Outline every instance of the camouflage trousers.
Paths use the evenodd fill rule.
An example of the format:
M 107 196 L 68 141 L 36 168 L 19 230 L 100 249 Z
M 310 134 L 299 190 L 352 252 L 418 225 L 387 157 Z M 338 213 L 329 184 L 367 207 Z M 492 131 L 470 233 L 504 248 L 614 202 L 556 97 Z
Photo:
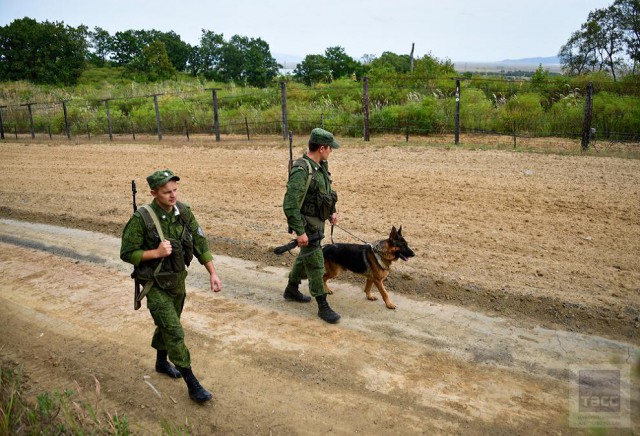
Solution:
M 322 250 L 320 244 L 320 240 L 305 247 L 301 248 L 299 254 L 294 263 L 289 275 L 289 283 L 300 284 L 303 279 L 308 279 L 309 289 L 312 298 L 326 294 L 322 278 L 324 274 L 324 262 Z
M 186 296 L 185 286 L 186 270 L 183 277 L 180 277 L 178 288 L 173 292 L 167 292 L 155 286 L 153 286 L 147 295 L 147 305 L 156 326 L 151 345 L 154 349 L 162 351 L 166 350 L 170 361 L 177 366 L 187 368 L 191 367 L 190 354 L 184 342 L 184 332 L 180 320 Z

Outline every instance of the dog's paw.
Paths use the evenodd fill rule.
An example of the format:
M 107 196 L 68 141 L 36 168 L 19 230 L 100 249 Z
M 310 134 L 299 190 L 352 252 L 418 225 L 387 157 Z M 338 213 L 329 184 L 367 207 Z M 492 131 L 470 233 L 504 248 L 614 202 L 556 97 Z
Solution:
M 367 299 L 371 301 L 375 301 L 378 300 L 378 297 L 371 295 L 367 295 Z
M 386 303 L 386 307 L 389 309 L 396 309 L 396 305 L 392 303 L 388 303 L 387 305 Z
M 327 294 L 332 295 L 334 293 L 331 289 L 327 288 L 324 289 L 326 290 Z

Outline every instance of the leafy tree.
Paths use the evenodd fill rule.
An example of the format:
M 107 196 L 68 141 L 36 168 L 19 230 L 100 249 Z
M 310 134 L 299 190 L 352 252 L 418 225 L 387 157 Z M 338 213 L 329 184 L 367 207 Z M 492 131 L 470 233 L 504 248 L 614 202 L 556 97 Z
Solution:
M 179 35 L 172 31 L 168 32 L 160 32 L 156 30 L 147 31 L 147 34 L 143 36 L 146 45 L 150 45 L 155 41 L 160 41 L 164 44 L 166 53 L 169 60 L 176 70 L 181 71 L 187 71 L 188 64 L 193 47 L 183 41 Z
M 176 69 L 170 60 L 164 42 L 157 40 L 148 45 L 143 48 L 142 63 L 142 70 L 147 76 L 150 81 L 164 80 L 176 76 Z
M 573 33 L 567 42 L 560 48 L 559 55 L 563 70 L 568 74 L 583 74 L 589 71 L 600 71 L 607 70 L 616 81 L 618 73 L 628 60 L 632 60 L 634 73 L 639 62 L 640 46 L 640 0 L 616 0 L 613 5 L 602 9 L 597 9 L 589 13 L 587 21 L 582 25 L 580 30 Z
M 203 74 L 208 80 L 215 80 L 219 77 L 217 71 L 219 66 L 222 54 L 222 47 L 225 42 L 222 34 L 217 34 L 209 30 L 202 29 L 202 34 L 200 40 L 200 45 L 194 48 L 189 59 L 189 63 L 192 75 Z
M 7 26 L 0 28 L 0 80 L 27 80 L 38 83 L 59 84 L 70 85 L 76 83 L 85 67 L 85 57 L 87 53 L 87 45 L 86 40 L 88 33 L 86 26 L 80 26 L 76 28 L 66 26 L 61 22 L 47 22 L 40 23 L 30 18 L 26 17 L 14 21 Z
M 119 65 L 126 65 L 132 62 L 137 58 L 140 57 L 146 44 L 145 41 L 145 35 L 143 31 L 131 30 L 127 30 L 123 32 L 116 32 L 112 40 L 111 53 L 112 51 L 114 61 Z
M 220 60 L 218 67 L 219 76 L 224 81 L 245 84 L 256 87 L 266 87 L 277 75 L 279 66 L 275 60 L 271 55 L 268 44 L 260 38 L 255 39 L 237 35 L 235 35 L 227 42 L 222 45 Z
M 414 63 L 414 72 L 416 76 L 427 77 L 438 77 L 444 75 L 455 75 L 455 68 L 452 62 L 448 60 L 442 61 L 430 55 L 425 55 L 421 58 L 417 58 Z
M 332 78 L 331 68 L 326 58 L 321 55 L 307 55 L 300 64 L 297 65 L 293 72 L 294 79 L 310 86 L 319 83 L 327 83 L 331 82 Z
M 362 69 L 361 65 L 351 57 L 345 53 L 344 48 L 337 46 L 327 48 L 324 55 L 331 71 L 331 75 L 333 79 L 352 76 L 354 74 L 361 75 Z
M 617 8 L 611 6 L 603 9 L 597 9 L 589 14 L 588 21 L 589 31 L 593 33 L 593 37 L 598 48 L 602 64 L 607 66 L 615 82 L 616 78 L 616 70 L 620 65 L 622 61 L 617 54 L 624 51 L 623 42 L 623 33 Z
M 582 31 L 576 31 L 571 36 L 567 42 L 561 47 L 558 55 L 564 72 L 569 75 L 580 75 L 586 72 L 597 63 L 595 44 Z
M 372 60 L 370 64 L 372 75 L 384 75 L 392 73 L 406 73 L 410 72 L 410 55 L 400 55 L 386 51 L 378 58 Z
M 626 52 L 633 64 L 633 72 L 635 75 L 640 64 L 640 0 L 616 0 L 613 5 L 618 9 L 620 22 L 623 33 L 623 39 L 626 46 Z
M 244 61 L 244 53 L 247 51 L 249 43 L 249 38 L 244 36 L 234 35 L 229 41 L 223 44 L 221 51 L 221 58 L 217 69 L 222 80 L 226 82 L 230 82 L 234 81 L 240 83 L 243 81 Z
M 277 76 L 280 66 L 274 58 L 272 57 L 268 43 L 260 38 L 250 40 L 245 55 L 244 76 L 248 85 L 261 88 L 265 87 Z
M 112 42 L 112 38 L 109 32 L 99 27 L 95 27 L 93 31 L 88 32 L 89 44 L 93 51 L 89 53 L 88 58 L 90 62 L 99 67 L 104 66 L 110 56 L 113 43 Z

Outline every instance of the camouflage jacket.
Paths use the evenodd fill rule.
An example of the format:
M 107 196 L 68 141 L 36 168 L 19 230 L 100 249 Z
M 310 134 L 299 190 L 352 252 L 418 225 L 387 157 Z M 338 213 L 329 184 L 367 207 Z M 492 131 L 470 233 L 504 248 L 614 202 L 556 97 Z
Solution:
M 305 192 L 308 176 L 307 165 L 294 165 L 289 174 L 286 191 L 283 202 L 283 210 L 288 222 L 289 228 L 295 232 L 298 236 L 308 231 L 305 228 L 305 221 L 301 212 L 303 208 L 303 199 L 305 204 L 313 200 L 314 194 L 318 191 L 328 194 L 332 194 L 331 183 L 331 174 L 328 170 L 328 164 L 325 160 L 319 165 L 305 154 L 302 159 L 306 160 L 312 166 L 312 179 L 307 190 Z M 332 211 L 335 212 L 335 206 Z
M 120 255 L 121 260 L 137 266 L 141 263 L 143 251 L 157 248 L 159 241 L 157 235 L 149 233 L 140 211 L 136 211 L 125 226 L 122 237 Z M 168 213 L 154 201 L 150 204 L 159 219 L 162 230 L 166 239 L 180 240 L 184 226 L 183 222 L 180 218 L 178 208 L 174 207 L 173 213 Z M 206 238 L 193 213 L 189 213 L 188 231 L 192 234 L 194 249 L 194 255 L 202 265 L 213 259 Z

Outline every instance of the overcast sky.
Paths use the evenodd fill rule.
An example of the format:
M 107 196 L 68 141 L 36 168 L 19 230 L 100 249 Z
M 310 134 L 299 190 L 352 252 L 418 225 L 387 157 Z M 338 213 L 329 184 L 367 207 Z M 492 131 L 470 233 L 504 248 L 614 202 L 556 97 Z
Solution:
M 415 56 L 427 54 L 452 61 L 487 62 L 534 57 L 555 56 L 574 30 L 578 30 L 590 11 L 611 5 L 614 0 L 421 0 L 328 0 L 311 2 L 303 0 L 186 0 L 164 1 L 111 0 L 99 2 L 88 0 L 0 0 L 0 26 L 5 26 L 17 18 L 29 17 L 39 21 L 61 21 L 70 26 L 86 25 L 91 29 L 98 26 L 112 34 L 129 29 L 175 31 L 187 44 L 198 45 L 203 28 L 224 35 L 225 41 L 235 34 L 265 40 L 276 58 L 283 54 L 303 57 L 308 54 L 322 54 L 327 47 L 342 46 L 349 55 L 358 60 L 365 54 L 380 55 L 384 50 L 407 55 L 415 42 Z

